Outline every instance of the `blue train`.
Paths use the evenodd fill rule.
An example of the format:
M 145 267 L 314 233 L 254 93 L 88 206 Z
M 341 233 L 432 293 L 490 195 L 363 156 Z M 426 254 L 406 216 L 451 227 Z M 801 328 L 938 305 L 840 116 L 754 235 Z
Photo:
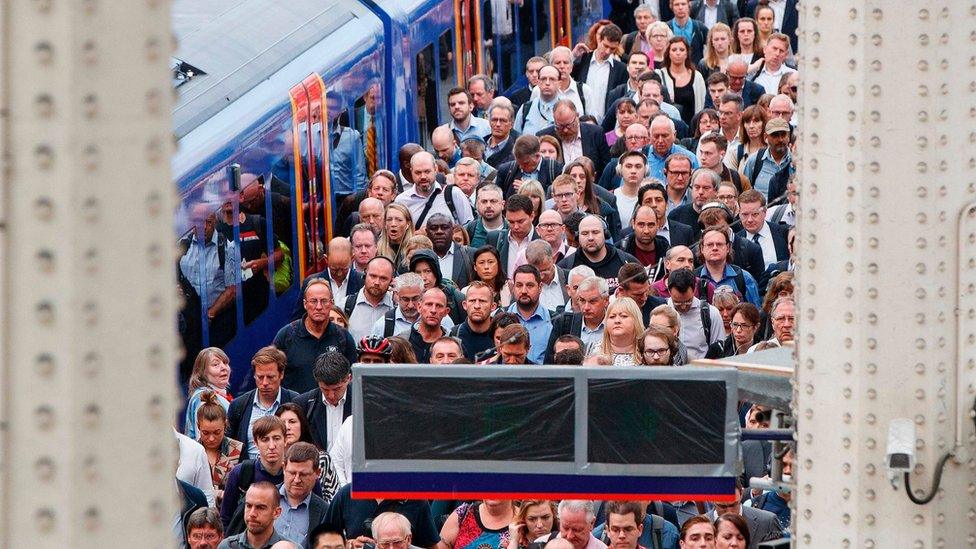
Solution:
M 240 390 L 251 382 L 248 374 L 250 357 L 288 321 L 304 277 L 322 268 L 332 217 L 330 150 L 337 126 L 357 131 L 368 167 L 398 170 L 397 148 L 405 142 L 425 143 L 434 127 L 449 120 L 445 92 L 476 72 L 494 74 L 502 91 L 524 85 L 523 62 L 560 44 L 572 45 L 604 11 L 603 0 L 523 0 L 503 26 L 493 22 L 492 0 L 196 0 L 177 0 L 173 7 L 177 47 L 172 64 L 177 99 L 173 112 L 177 148 L 172 167 L 181 203 L 174 226 L 180 238 L 216 222 L 227 241 L 235 240 L 238 250 L 259 241 L 272 260 L 263 275 L 242 268 L 236 294 L 236 310 L 219 331 L 206 316 L 208 297 L 179 319 L 195 350 L 216 343 L 229 353 L 233 370 L 231 388 Z M 261 215 L 267 223 L 259 228 L 239 224 L 241 210 Z M 255 279 L 266 285 L 253 292 Z

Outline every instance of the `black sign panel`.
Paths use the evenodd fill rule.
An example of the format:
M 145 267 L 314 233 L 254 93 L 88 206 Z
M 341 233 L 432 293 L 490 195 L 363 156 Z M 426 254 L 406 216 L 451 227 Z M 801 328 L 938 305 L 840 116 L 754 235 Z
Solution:
M 589 379 L 588 384 L 588 457 L 589 463 L 628 464 L 711 464 L 724 462 L 725 412 L 727 392 L 725 383 L 720 381 L 664 380 L 644 379 Z
M 572 462 L 574 458 L 574 381 L 570 378 L 449 378 L 365 376 L 362 384 L 364 420 L 366 426 L 364 446 L 366 460 L 481 460 L 504 461 L 551 461 Z

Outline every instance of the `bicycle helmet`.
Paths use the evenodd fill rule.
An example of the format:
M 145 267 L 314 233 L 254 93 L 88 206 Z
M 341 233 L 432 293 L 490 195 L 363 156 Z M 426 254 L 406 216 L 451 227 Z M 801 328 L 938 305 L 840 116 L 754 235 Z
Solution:
M 386 338 L 376 335 L 369 335 L 362 338 L 357 346 L 357 350 L 358 354 L 376 354 L 388 359 L 392 353 L 392 346 Z

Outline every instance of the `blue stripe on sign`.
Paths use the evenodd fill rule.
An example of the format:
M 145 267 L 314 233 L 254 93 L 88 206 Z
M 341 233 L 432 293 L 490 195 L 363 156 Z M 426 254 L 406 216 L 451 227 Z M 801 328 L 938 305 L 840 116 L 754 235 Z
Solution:
M 537 474 L 499 473 L 382 472 L 361 472 L 353 474 L 353 483 L 357 491 L 372 492 L 458 492 L 550 493 L 659 494 L 703 494 L 735 494 L 735 477 L 659 477 L 560 475 Z

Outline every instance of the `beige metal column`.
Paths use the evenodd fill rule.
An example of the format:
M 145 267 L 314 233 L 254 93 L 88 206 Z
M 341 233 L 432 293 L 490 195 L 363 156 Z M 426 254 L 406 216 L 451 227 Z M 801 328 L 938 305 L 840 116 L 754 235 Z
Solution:
M 0 455 L 0 547 L 170 547 L 173 543 L 175 445 L 170 427 L 174 413 L 175 295 L 172 220 L 173 195 L 168 166 L 172 145 L 170 116 L 171 92 L 168 65 L 171 42 L 169 3 L 164 0 L 0 0 L 0 96 L 4 113 L 0 134 L 9 156 L 2 183 L 4 229 L 0 259 L 2 330 L 0 353 L 2 441 Z
M 976 220 L 966 208 L 976 197 L 976 9 L 972 3 L 943 0 L 904 2 L 849 0 L 804 0 L 801 4 L 801 128 L 799 170 L 801 188 L 798 357 L 795 411 L 799 424 L 794 528 L 798 547 L 938 547 L 955 548 L 976 546 L 976 467 L 972 419 L 967 415 L 974 398 L 974 303 Z M 888 483 L 884 461 L 889 420 L 906 417 L 915 423 L 918 462 L 911 480 L 917 493 L 929 490 L 939 457 L 953 449 L 957 457 L 948 463 L 938 495 L 928 506 L 916 505 Z

